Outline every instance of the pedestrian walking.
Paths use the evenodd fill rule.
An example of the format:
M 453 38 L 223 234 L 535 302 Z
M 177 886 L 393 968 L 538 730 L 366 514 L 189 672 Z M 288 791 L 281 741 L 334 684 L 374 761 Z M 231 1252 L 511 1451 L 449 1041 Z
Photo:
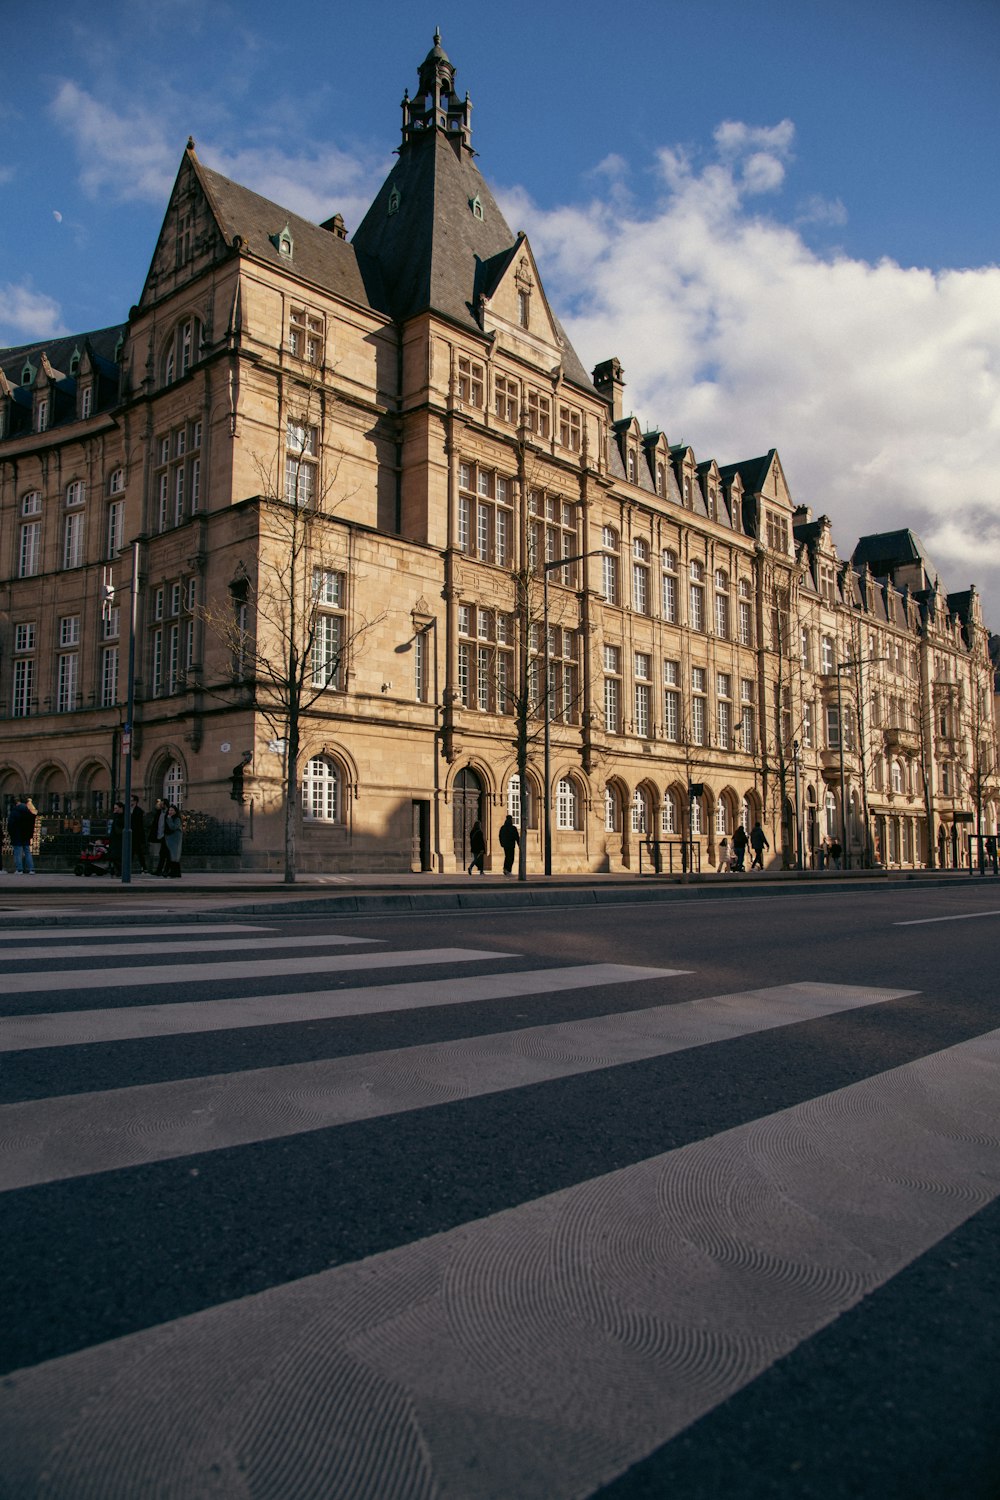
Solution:
M 499 831 L 498 839 L 504 852 L 503 874 L 507 877 L 511 876 L 515 854 L 520 842 L 519 833 L 511 815 L 509 813 Z
M 728 873 L 730 869 L 730 845 L 727 837 L 723 836 L 720 841 L 718 847 L 718 863 L 716 869 L 716 873 Z
M 750 869 L 763 869 L 763 851 L 769 848 L 769 843 L 758 819 L 754 824 L 749 835 L 749 842 L 753 852 L 753 857 Z
M 748 845 L 748 837 L 743 825 L 739 824 L 734 832 L 733 841 L 733 848 L 736 862 L 735 867 L 736 872 L 744 872 L 746 852 Z
M 484 875 L 484 867 L 486 848 L 485 837 L 480 823 L 477 819 L 473 824 L 469 837 L 470 850 L 472 858 L 468 868 L 468 873 L 471 877 L 474 868 L 478 868 L 480 875 Z
M 31 846 L 36 824 L 37 810 L 29 797 L 21 797 L 15 804 L 8 815 L 7 824 L 8 832 L 13 852 L 15 873 L 35 874 Z
M 834 869 L 840 870 L 843 850 L 841 845 L 835 837 L 829 844 L 829 857 Z
M 141 872 L 146 874 L 146 819 L 137 794 L 132 794 L 131 799 L 130 825 L 131 831 L 131 851 L 133 861 L 137 863 Z
M 166 810 L 164 821 L 164 833 L 163 842 L 167 851 L 167 867 L 165 874 L 171 878 L 181 878 L 180 860 L 182 845 L 182 824 L 177 807 L 171 803 Z
M 992 871 L 995 877 L 1000 873 L 1000 858 L 998 858 L 998 844 L 996 836 L 988 836 L 986 840 L 985 849 L 987 861 L 992 864 Z

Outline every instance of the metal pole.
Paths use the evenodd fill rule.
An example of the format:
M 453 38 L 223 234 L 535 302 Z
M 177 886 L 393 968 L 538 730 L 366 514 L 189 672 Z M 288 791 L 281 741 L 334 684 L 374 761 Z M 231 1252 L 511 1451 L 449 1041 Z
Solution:
M 544 795 L 544 876 L 551 876 L 552 870 L 551 845 L 550 770 L 549 652 L 548 611 L 548 566 L 543 562 L 542 572 L 543 580 L 543 710 L 544 736 L 543 769 Z
M 132 848 L 131 815 L 132 767 L 132 745 L 135 686 L 135 653 L 137 618 L 139 566 L 139 543 L 134 541 L 132 551 L 132 572 L 129 614 L 127 699 L 125 730 L 122 747 L 124 762 L 124 824 L 122 838 L 122 857 L 121 884 L 131 883 Z
M 837 667 L 838 708 L 839 760 L 841 806 L 842 858 L 844 862 L 844 868 L 849 868 L 849 854 L 847 836 L 844 746 L 844 726 L 842 706 L 842 693 L 841 689 L 842 677 L 841 666 Z
M 798 740 L 794 740 L 793 746 L 794 785 L 795 793 L 796 843 L 796 868 L 801 871 L 803 866 L 802 831 L 800 791 L 800 746 Z

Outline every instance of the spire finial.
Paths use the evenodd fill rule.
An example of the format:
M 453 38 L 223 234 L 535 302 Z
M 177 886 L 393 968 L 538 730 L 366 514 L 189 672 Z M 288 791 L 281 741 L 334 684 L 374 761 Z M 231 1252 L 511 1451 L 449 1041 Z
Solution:
M 433 40 L 435 45 L 440 47 L 441 41 L 441 37 L 440 28 L 436 26 Z

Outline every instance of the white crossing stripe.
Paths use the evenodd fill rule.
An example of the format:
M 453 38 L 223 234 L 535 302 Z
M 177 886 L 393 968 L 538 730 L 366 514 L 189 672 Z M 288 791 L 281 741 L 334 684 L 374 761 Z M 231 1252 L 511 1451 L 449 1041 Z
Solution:
M 170 924 L 169 929 L 161 923 L 156 925 L 92 926 L 66 929 L 58 923 L 49 923 L 35 928 L 9 929 L 0 933 L 0 956 L 7 954 L 6 943 L 61 943 L 66 940 L 90 938 L 100 942 L 107 938 L 140 937 L 159 937 L 162 943 L 171 942 L 175 936 L 197 935 L 202 936 L 213 933 L 261 933 L 275 930 L 273 924 L 203 923 L 191 924 Z
M 132 987 L 143 988 L 154 985 L 173 985 L 180 989 L 189 984 L 351 970 L 362 970 L 384 966 L 424 965 L 511 957 L 511 954 L 455 948 L 440 948 L 383 954 L 321 955 L 294 958 L 183 964 L 175 962 L 169 949 L 162 951 L 162 963 L 149 966 L 87 970 L 69 975 L 64 971 L 20 973 L 15 970 L 0 973 L 0 993 L 9 995 L 55 991 Z
M 1000 909 L 991 911 L 973 912 L 956 914 L 923 919 L 913 919 L 892 923 L 897 926 L 930 925 L 945 922 L 968 920 L 984 917 L 1000 916 Z
M 210 938 L 200 941 L 184 941 L 183 954 L 223 952 L 235 950 L 258 952 L 270 950 L 325 946 L 374 945 L 385 940 L 354 936 L 314 934 L 278 937 L 258 936 L 251 938 L 245 934 L 231 938 Z M 72 944 L 60 945 L 43 954 L 32 948 L 1 950 L 0 959 L 10 962 L 44 959 L 74 959 L 84 957 L 99 960 L 109 957 L 146 956 L 156 955 L 169 959 L 171 952 L 161 931 L 158 941 L 127 943 Z
M 610 964 L 481 975 L 451 979 L 196 1002 L 0 1017 L 0 1053 L 167 1035 L 189 1034 L 371 1014 L 552 992 L 635 980 L 668 978 L 688 971 Z M 330 969 L 370 969 L 514 957 L 509 954 L 457 949 L 363 955 L 325 961 Z M 208 977 L 226 966 L 197 967 L 200 979 Z M 256 977 L 275 966 L 264 963 L 251 967 Z
M 393 1500 L 442 1494 L 527 1500 L 575 1500 L 596 1490 L 754 1380 L 762 1371 L 859 1302 L 1000 1194 L 1000 1033 L 995 1031 L 819 1098 L 439 1235 L 41 1364 L 7 1378 L 0 1389 L 0 1440 L 8 1494 L 140 1494 L 153 1474 L 161 1500 L 246 1488 L 246 1475 L 281 1476 L 281 1492 L 301 1500 Z
M 409 1048 L 12 1104 L 0 1108 L 0 1191 L 236 1146 L 474 1097 L 651 1058 L 891 1000 L 913 992 L 803 983 L 702 999 L 696 1001 Z

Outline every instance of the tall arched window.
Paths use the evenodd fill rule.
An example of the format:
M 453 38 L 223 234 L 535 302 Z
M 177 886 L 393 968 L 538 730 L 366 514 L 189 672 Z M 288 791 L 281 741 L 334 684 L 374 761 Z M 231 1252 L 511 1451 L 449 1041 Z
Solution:
M 677 815 L 677 799 L 669 789 L 663 793 L 663 805 L 660 810 L 660 831 L 665 834 L 674 834 L 680 831 L 680 820 Z
M 678 598 L 677 585 L 678 561 L 676 552 L 671 548 L 663 549 L 661 561 L 662 571 L 662 612 L 664 620 L 670 623 L 676 623 L 678 618 Z
M 692 560 L 690 564 L 689 611 L 688 624 L 692 630 L 705 631 L 705 605 L 704 566 L 699 560 Z
M 303 814 L 304 820 L 331 823 L 339 822 L 340 810 L 340 780 L 336 767 L 324 757 L 314 757 L 307 762 L 303 779 L 302 796 Z
M 178 762 L 171 761 L 163 777 L 162 790 L 162 797 L 165 802 L 180 808 L 183 797 L 184 785 L 182 768 Z
M 633 579 L 632 598 L 633 608 L 636 612 L 646 615 L 650 613 L 649 560 L 649 546 L 642 538 L 634 538 L 633 543 Z
M 513 773 L 509 779 L 507 787 L 507 812 L 513 819 L 517 826 L 521 828 L 521 780 L 518 773 Z M 530 779 L 526 782 L 526 826 L 531 829 L 537 826 L 535 814 L 535 805 L 532 785 Z
M 187 374 L 197 357 L 201 334 L 201 325 L 197 318 L 192 317 L 184 320 L 176 327 L 170 337 L 164 353 L 162 368 L 164 385 L 169 384 Z
M 715 832 L 719 835 L 727 835 L 730 831 L 730 813 L 726 798 L 720 795 L 716 805 L 715 824 Z
M 609 785 L 605 787 L 605 831 L 613 833 L 621 831 L 621 813 L 620 800 L 617 792 L 613 786 Z
M 579 826 L 579 800 L 575 783 L 569 778 L 563 778 L 558 782 L 556 796 L 557 828 L 564 830 L 576 830 Z
M 825 810 L 826 832 L 828 837 L 833 838 L 837 836 L 837 807 L 836 798 L 833 792 L 828 789 L 825 799 Z
M 650 824 L 650 812 L 648 795 L 644 788 L 637 787 L 633 796 L 631 810 L 631 828 L 633 833 L 644 835 L 649 832 Z

